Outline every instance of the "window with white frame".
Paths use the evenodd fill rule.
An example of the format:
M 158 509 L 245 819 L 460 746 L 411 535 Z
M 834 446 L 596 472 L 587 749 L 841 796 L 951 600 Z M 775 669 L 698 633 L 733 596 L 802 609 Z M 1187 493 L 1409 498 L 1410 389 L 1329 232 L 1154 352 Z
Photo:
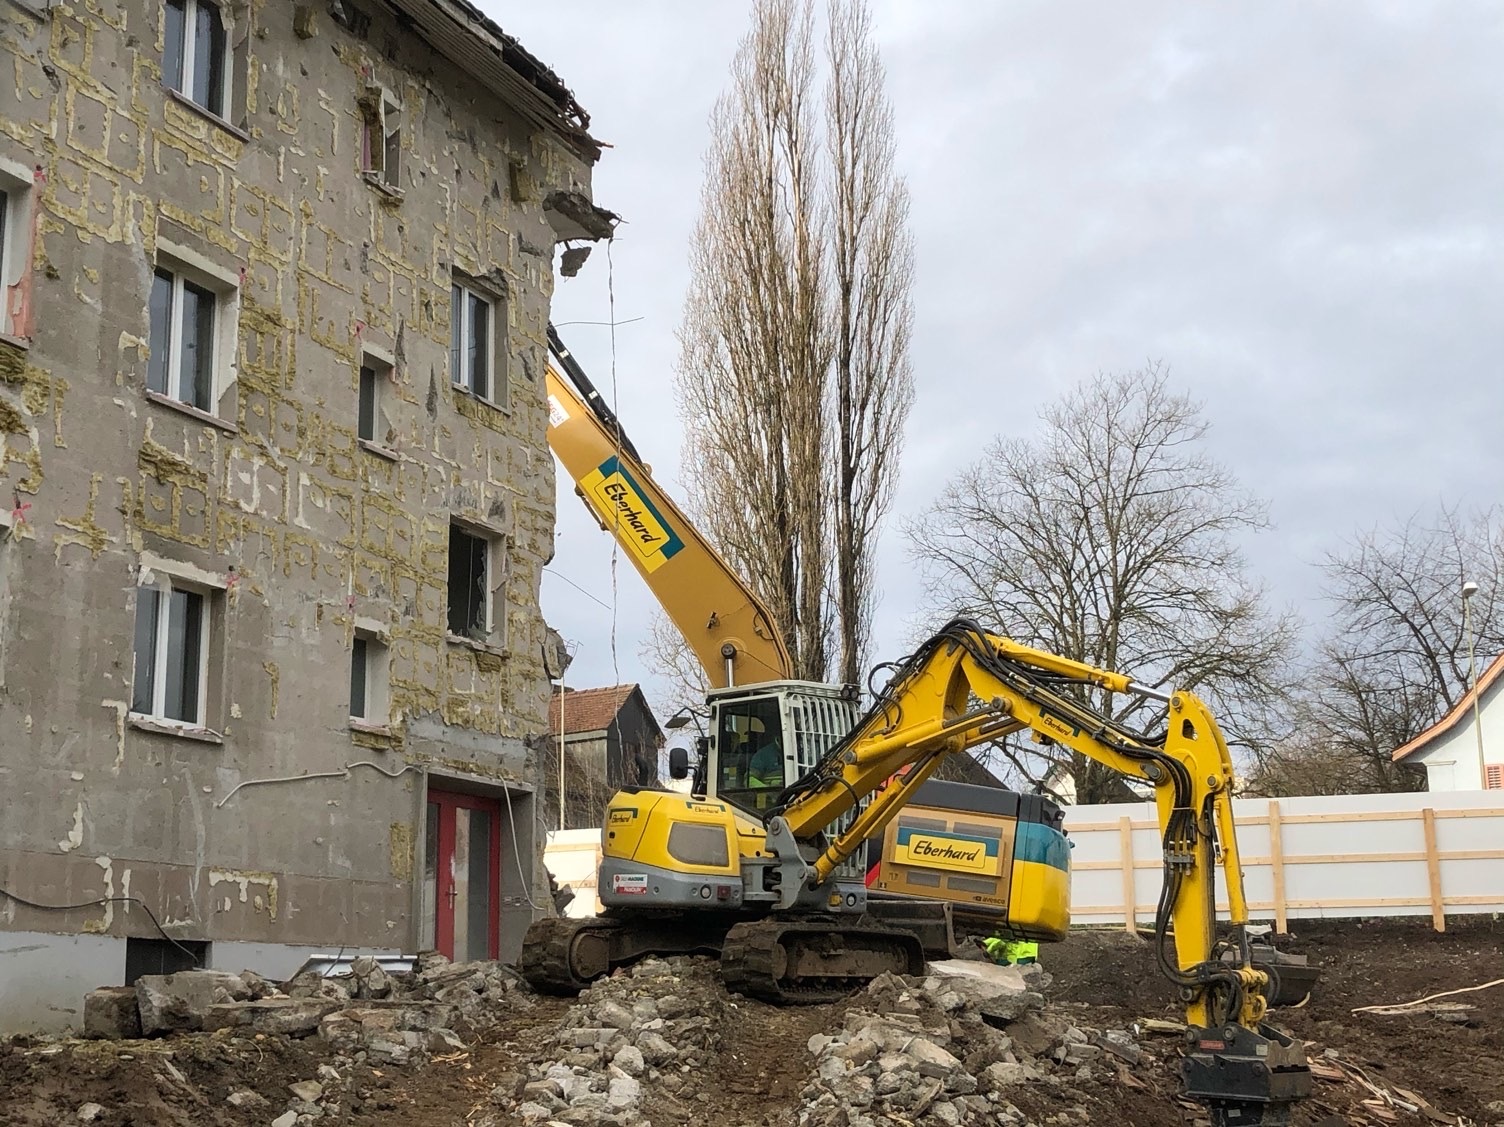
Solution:
M 498 372 L 496 339 L 504 322 L 505 309 L 501 302 L 459 280 L 452 282 L 451 305 L 451 379 L 454 384 L 470 394 L 493 403 L 504 402 L 505 382 Z
M 451 524 L 449 543 L 448 609 L 448 631 L 452 635 L 480 642 L 488 641 L 493 631 L 492 589 L 497 540 L 476 529 L 458 524 Z
M 367 174 L 390 188 L 401 189 L 402 105 L 392 93 L 380 87 L 370 87 L 362 104 L 364 123 L 362 146 L 362 167 Z
M 134 647 L 134 669 L 131 710 L 135 715 L 197 727 L 206 726 L 211 592 L 172 580 L 158 585 L 138 587 Z
M 164 34 L 163 81 L 186 98 L 219 117 L 227 117 L 230 98 L 229 36 L 221 8 L 214 0 L 164 0 Z
M 11 288 L 19 284 L 29 266 L 28 257 L 31 214 L 30 174 L 24 167 L 0 161 L 0 333 L 19 336 L 24 327 L 15 320 L 16 313 L 8 297 Z
M 180 259 L 198 257 L 180 247 L 160 253 L 153 275 L 149 301 L 149 353 L 147 390 L 207 413 L 217 413 L 220 397 L 233 381 L 237 300 L 234 277 L 204 261 L 194 266 Z
M 349 714 L 351 719 L 372 725 L 385 725 L 388 719 L 387 693 L 388 675 L 388 649 L 376 632 L 361 629 L 356 631 L 352 642 L 350 680 L 350 701 Z
M 391 377 L 393 366 L 390 361 L 367 351 L 362 351 L 359 377 L 357 412 L 357 437 L 366 442 L 382 445 L 386 444 L 388 428 L 383 413 L 384 388 Z

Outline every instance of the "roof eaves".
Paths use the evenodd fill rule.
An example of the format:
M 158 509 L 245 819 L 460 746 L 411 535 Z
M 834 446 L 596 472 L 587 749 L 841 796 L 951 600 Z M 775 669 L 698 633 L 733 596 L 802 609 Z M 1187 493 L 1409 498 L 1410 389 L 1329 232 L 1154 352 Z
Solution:
M 1429 744 L 1455 727 L 1473 706 L 1474 699 L 1488 692 L 1493 684 L 1504 674 L 1504 654 L 1500 654 L 1478 679 L 1476 685 L 1463 694 L 1448 712 L 1435 724 L 1393 752 L 1391 761 L 1398 762 L 1426 748 Z
M 591 161 L 599 159 L 602 145 L 588 133 L 590 117 L 558 75 L 468 0 L 385 0 L 409 28 L 429 42 L 442 55 L 449 58 L 516 107 L 534 125 L 553 131 Z

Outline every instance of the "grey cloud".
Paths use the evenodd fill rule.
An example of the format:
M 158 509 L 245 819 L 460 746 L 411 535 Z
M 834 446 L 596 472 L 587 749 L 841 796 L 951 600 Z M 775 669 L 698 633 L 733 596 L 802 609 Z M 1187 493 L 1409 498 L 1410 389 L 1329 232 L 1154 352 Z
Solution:
M 1249 555 L 1279 597 L 1317 617 L 1315 558 L 1353 530 L 1446 498 L 1491 503 L 1504 479 L 1504 332 L 1498 310 L 1504 290 L 1504 105 L 1496 75 L 1504 50 L 1504 10 L 1491 3 L 916 4 L 893 1 L 875 9 L 900 127 L 900 161 L 910 181 L 919 258 L 916 348 L 919 396 L 910 427 L 896 514 L 915 513 L 995 434 L 1026 432 L 1040 406 L 1085 375 L 1160 359 L 1205 405 L 1217 454 L 1270 503 L 1277 530 L 1249 541 Z M 573 86 L 610 148 L 597 169 L 597 200 L 628 218 L 613 252 L 617 317 L 646 317 L 616 333 L 619 411 L 659 474 L 677 490 L 678 428 L 671 378 L 688 240 L 697 210 L 707 118 L 747 15 L 724 5 L 577 4 L 548 10 L 490 4 L 494 15 Z M 584 644 L 572 680 L 638 679 L 636 648 L 652 600 L 621 560 L 614 662 L 603 610 L 549 579 L 544 604 L 551 621 Z M 609 545 L 562 483 L 558 569 L 610 601 Z M 897 534 L 884 540 L 876 657 L 898 652 L 909 612 L 923 600 Z M 579 278 L 559 284 L 555 320 L 606 319 L 606 256 L 597 253 Z M 611 354 L 606 329 L 564 329 L 589 370 L 608 388 Z

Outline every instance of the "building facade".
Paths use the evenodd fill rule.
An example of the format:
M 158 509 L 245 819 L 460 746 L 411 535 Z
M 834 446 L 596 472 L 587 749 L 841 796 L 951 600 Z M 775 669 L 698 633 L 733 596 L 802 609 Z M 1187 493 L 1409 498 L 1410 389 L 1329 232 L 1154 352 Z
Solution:
M 458 958 L 513 956 L 546 884 L 534 829 L 549 698 L 538 582 L 554 536 L 554 478 L 542 385 L 555 246 L 609 235 L 612 217 L 591 204 L 590 172 L 600 152 L 564 83 L 464 0 L 0 0 L 0 284 L 0 918 L 0 1019 L 7 1028 L 57 1028 L 75 1021 L 84 990 L 183 962 L 285 974 L 313 950 L 444 950 Z
M 1428 791 L 1504 790 L 1504 654 L 1481 670 L 1476 682 L 1437 723 L 1393 753 L 1393 761 L 1424 768 Z

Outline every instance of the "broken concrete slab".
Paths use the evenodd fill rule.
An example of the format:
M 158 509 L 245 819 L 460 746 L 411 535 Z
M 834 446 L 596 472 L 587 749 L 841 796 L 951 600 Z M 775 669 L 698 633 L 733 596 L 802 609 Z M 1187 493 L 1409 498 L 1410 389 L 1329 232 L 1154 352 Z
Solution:
M 142 976 L 135 984 L 142 1033 L 147 1036 L 162 1032 L 202 1030 L 204 1017 L 210 1006 L 227 1002 L 247 1000 L 251 993 L 239 976 L 222 971 L 194 970 L 162 976 L 152 975 Z
M 244 1002 L 222 1003 L 209 1006 L 204 1013 L 202 1028 L 206 1031 L 236 1028 L 246 1028 L 256 1033 L 295 1036 L 313 1034 L 323 1018 L 341 1007 L 341 1002 L 318 998 L 296 998 L 278 997 Z
M 936 978 L 958 980 L 981 989 L 992 988 L 998 991 L 1020 993 L 1028 989 L 1023 969 L 1017 966 L 957 959 L 936 961 L 928 964 L 928 973 Z M 956 983 L 950 982 L 951 989 L 956 989 Z
M 85 996 L 83 1032 L 86 1038 L 121 1039 L 141 1038 L 142 1033 L 136 988 L 132 987 L 104 987 L 90 992 Z

